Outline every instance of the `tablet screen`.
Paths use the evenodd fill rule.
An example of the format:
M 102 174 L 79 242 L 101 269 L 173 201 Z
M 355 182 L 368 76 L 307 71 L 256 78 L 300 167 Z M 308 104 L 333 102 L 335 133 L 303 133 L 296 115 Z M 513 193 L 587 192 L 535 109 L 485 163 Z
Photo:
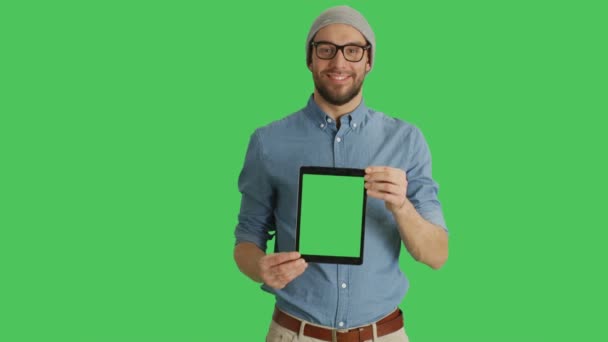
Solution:
M 366 198 L 364 186 L 364 171 L 359 169 L 302 167 L 300 171 L 300 183 L 298 209 L 298 220 L 296 248 L 306 261 L 317 262 L 353 264 L 361 264 L 363 255 L 365 207 Z

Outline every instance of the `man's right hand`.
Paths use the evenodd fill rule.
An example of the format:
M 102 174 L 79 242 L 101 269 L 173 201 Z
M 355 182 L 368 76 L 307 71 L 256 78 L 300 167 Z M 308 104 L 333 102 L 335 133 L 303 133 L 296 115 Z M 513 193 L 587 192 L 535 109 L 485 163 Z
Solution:
M 258 262 L 259 274 L 263 282 L 269 286 L 276 289 L 282 289 L 289 283 L 304 272 L 308 265 L 298 252 L 281 252 L 279 253 L 269 254 L 260 258 Z

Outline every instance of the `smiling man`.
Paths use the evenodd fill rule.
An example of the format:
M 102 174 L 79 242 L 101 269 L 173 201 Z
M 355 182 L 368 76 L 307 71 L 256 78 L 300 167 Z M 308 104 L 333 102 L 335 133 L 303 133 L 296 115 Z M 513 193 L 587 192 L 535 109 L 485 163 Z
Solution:
M 362 97 L 364 79 L 373 66 L 376 47 L 374 34 L 365 17 L 347 5 L 327 9 L 314 21 L 306 41 L 306 61 L 313 78 L 315 89 L 305 108 L 255 131 L 251 138 L 239 180 L 239 189 L 242 195 L 234 256 L 239 269 L 254 281 L 263 283 L 262 288 L 276 296 L 276 306 L 266 341 L 383 341 L 408 341 L 402 314 L 399 306 L 409 287 L 409 282 L 399 267 L 398 260 L 402 243 L 416 260 L 438 270 L 446 261 L 448 256 L 448 235 L 440 204 L 437 197 L 438 188 L 431 175 L 431 161 L 428 146 L 421 132 L 415 126 L 366 107 Z M 295 251 L 295 241 L 299 168 L 306 165 L 357 168 L 364 169 L 368 199 L 366 213 L 366 236 L 363 265 L 307 264 Z M 272 236 L 272 231 L 276 234 L 275 253 L 266 253 L 267 242 Z M 328 214 L 339 216 L 352 213 L 336 212 L 327 207 Z
M 371 47 L 367 42 L 363 35 L 351 26 L 346 24 L 333 24 L 319 30 L 315 37 L 316 41 L 311 41 L 310 46 L 316 53 L 315 64 L 310 56 L 308 66 L 312 73 L 315 86 L 315 96 L 326 105 L 337 107 L 341 107 L 347 104 L 357 106 L 361 101 L 361 90 L 365 76 L 370 69 L 370 63 L 362 62 L 363 58 Z M 338 51 L 342 53 L 342 58 L 334 58 Z M 338 45 L 333 42 L 347 42 L 343 45 Z

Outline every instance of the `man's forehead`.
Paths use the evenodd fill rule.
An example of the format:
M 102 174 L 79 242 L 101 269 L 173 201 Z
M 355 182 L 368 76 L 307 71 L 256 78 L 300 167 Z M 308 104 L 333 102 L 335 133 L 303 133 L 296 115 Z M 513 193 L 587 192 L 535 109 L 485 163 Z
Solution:
M 330 41 L 341 44 L 346 43 L 356 43 L 365 44 L 366 40 L 362 34 L 357 29 L 352 26 L 345 24 L 331 24 L 326 26 L 319 30 L 315 36 L 315 41 L 325 40 Z

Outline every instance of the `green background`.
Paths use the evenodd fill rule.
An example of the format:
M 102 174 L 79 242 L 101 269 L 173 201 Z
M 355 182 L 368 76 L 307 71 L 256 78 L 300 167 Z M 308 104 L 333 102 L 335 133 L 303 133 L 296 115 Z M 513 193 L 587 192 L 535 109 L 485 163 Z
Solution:
M 313 19 L 326 7 L 347 2 L 365 14 L 377 34 L 377 62 L 365 82 L 366 105 L 417 125 L 424 132 L 433 153 L 434 173 L 450 232 L 450 260 L 436 272 L 404 255 L 400 261 L 412 286 L 403 302 L 408 333 L 412 341 L 557 341 L 606 339 L 606 207 L 607 13 L 605 1 L 301 1 L 249 2 L 175 1 L 63 1 L 1 2 L 0 12 L 0 341 L 262 341 L 271 317 L 273 298 L 240 273 L 231 258 L 240 199 L 236 184 L 249 138 L 254 129 L 302 108 L 312 90 L 312 78 L 305 66 L 304 41 Z
M 364 181 L 363 177 L 305 174 L 303 178 L 301 199 L 300 238 L 299 252 L 303 254 L 328 256 L 359 257 L 361 249 L 362 205 L 364 197 Z

